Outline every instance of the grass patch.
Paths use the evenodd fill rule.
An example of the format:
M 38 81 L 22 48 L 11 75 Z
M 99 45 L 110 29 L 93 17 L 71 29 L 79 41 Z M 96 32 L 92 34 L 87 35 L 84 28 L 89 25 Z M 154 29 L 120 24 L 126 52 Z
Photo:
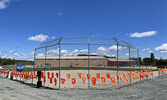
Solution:
M 33 71 L 31 70 L 38 71 L 51 70 L 59 70 L 59 68 L 57 67 L 55 68 L 33 68 L 35 69 L 29 68 L 23 68 L 23 71 Z M 61 70 L 88 70 L 88 68 L 82 67 L 61 67 Z M 116 72 L 117 68 L 99 68 L 95 67 L 97 68 L 89 68 L 89 70 L 115 70 Z M 129 68 L 118 68 L 119 71 L 130 71 L 131 70 Z M 136 68 L 134 69 L 135 68 L 131 69 L 132 72 L 133 71 L 138 70 L 136 71 L 140 70 Z
M 36 68 L 32 69 L 34 68 L 23 67 L 23 71 L 34 71 L 32 70 L 37 71 L 52 70 L 59 70 L 59 68 L 58 67 L 46 68 Z M 88 70 L 88 68 L 86 67 L 61 67 L 61 70 Z M 104 68 L 100 67 L 90 67 L 89 70 L 115 70 L 116 72 L 117 68 L 106 68 L 102 67 Z M 5 70 L 9 70 L 7 69 L 12 70 L 16 70 L 17 66 L 15 65 L 4 65 L 6 66 L 2 66 Z M 130 69 L 128 68 L 118 68 L 119 71 L 130 71 Z M 140 69 L 137 68 L 132 68 L 131 71 L 138 70 Z M 160 70 L 158 69 L 154 70 L 156 71 Z

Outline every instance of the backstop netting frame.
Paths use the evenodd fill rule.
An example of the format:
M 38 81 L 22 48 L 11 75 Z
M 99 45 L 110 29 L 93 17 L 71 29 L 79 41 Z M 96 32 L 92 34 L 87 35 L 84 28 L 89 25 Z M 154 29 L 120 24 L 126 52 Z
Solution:
M 81 46 L 88 47 L 84 49 L 86 50 L 87 48 L 87 52 L 86 54 L 88 58 L 87 59 L 87 74 L 91 74 L 91 72 L 94 72 L 90 70 L 91 68 L 90 64 L 91 50 L 93 46 L 103 46 L 101 47 L 108 46 L 113 46 L 115 47 L 115 51 L 114 52 L 116 53 L 117 65 L 116 67 L 117 71 L 113 74 L 116 74 L 120 72 L 122 73 L 122 71 L 119 71 L 120 66 L 119 63 L 120 56 L 122 51 L 121 52 L 120 48 L 125 48 L 128 50 L 129 68 L 130 71 L 129 72 L 131 75 L 131 70 L 133 66 L 130 64 L 131 54 L 132 54 L 131 52 L 135 50 L 136 52 L 136 66 L 134 67 L 139 67 L 139 71 L 140 70 L 139 56 L 139 49 L 135 46 L 132 44 L 116 38 L 114 37 L 110 39 L 111 38 L 104 38 L 86 37 L 68 38 L 61 37 L 52 41 L 41 43 L 39 47 L 37 48 L 35 48 L 34 57 L 34 69 L 36 65 L 35 60 L 38 54 L 37 55 L 37 51 L 41 49 L 45 49 L 44 52 L 43 56 L 45 57 L 44 70 L 44 76 L 47 76 L 48 71 L 45 71 L 51 68 L 52 67 L 47 65 L 48 58 L 47 60 L 48 54 L 48 48 L 53 47 L 57 50 L 57 55 L 59 60 L 57 68 L 58 71 L 57 72 L 59 76 L 57 81 L 58 85 L 57 84 L 56 89 L 61 89 L 62 82 L 61 77 L 62 79 L 61 75 L 64 79 L 67 80 L 66 75 L 62 75 L 61 74 L 62 69 L 61 65 L 62 65 L 61 61 L 62 53 L 63 48 L 70 46 L 76 46 L 75 49 L 77 46 Z M 126 80 L 124 76 L 122 75 L 120 76 L 115 77 L 115 83 L 117 83 L 117 86 L 114 87 L 118 88 L 123 86 L 122 80 L 121 82 L 120 77 L 121 77 L 125 80 Z M 88 84 L 83 87 L 86 88 L 98 88 L 98 86 L 91 85 L 92 83 L 92 79 L 90 79 L 85 83 Z M 128 85 L 130 85 L 134 82 L 132 81 L 137 82 L 141 81 L 141 77 L 140 80 L 136 81 L 132 78 L 133 79 L 129 78 L 127 82 L 126 81 L 124 82 Z M 79 88 L 83 86 L 77 85 L 75 85 L 70 88 Z M 45 84 L 42 85 L 48 87 L 50 86 L 46 84 Z M 107 41 L 107 42 L 101 43 L 101 41 Z M 106 72 L 112 73 L 114 72 L 107 71 Z M 128 78 L 128 74 L 126 73 L 125 74 Z M 65 86 L 64 88 L 68 88 L 68 85 L 67 87 Z M 84 77 L 87 77 L 85 74 Z M 99 56 L 103 56 L 105 55 L 101 55 Z M 99 81 L 97 81 L 97 85 Z M 111 42 L 108 42 L 109 40 Z M 51 71 L 50 75 L 52 73 Z M 49 81 L 49 79 L 46 80 Z M 52 87 L 56 88 L 53 86 L 52 86 Z M 68 56 L 70 55 L 65 55 Z M 105 87 L 108 88 L 110 87 Z M 106 83 L 105 85 L 107 85 Z M 95 40 L 97 41 L 94 41 Z M 95 75 L 94 76 L 95 78 Z M 107 78 L 106 79 L 107 81 Z M 108 84 L 109 86 L 109 83 Z

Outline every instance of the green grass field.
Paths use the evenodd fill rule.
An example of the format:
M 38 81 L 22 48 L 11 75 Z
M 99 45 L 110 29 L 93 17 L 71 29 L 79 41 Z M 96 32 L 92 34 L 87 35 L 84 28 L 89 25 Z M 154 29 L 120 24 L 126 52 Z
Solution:
M 24 71 L 37 71 L 52 70 L 59 70 L 59 68 L 57 67 L 52 68 L 54 67 L 51 68 L 28 68 L 24 67 L 23 70 Z M 61 67 L 61 70 L 88 70 L 88 69 L 87 67 Z M 106 68 L 96 67 L 92 67 L 90 68 L 89 69 L 89 70 L 117 70 L 117 68 Z M 9 65 L 5 65 L 7 66 L 2 66 L 4 69 L 9 70 L 7 69 L 12 70 L 16 70 L 16 65 L 11 65 L 13 66 Z M 128 69 L 130 68 L 118 68 L 119 71 L 130 71 L 131 70 L 132 71 L 137 70 L 141 70 L 137 68 Z M 156 71 L 159 69 L 154 70 Z

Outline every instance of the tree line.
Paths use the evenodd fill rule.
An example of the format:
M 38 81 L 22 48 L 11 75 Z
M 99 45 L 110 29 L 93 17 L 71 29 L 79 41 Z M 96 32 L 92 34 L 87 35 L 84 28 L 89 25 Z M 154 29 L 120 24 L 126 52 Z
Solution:
M 151 52 L 150 57 L 146 57 L 142 59 L 140 56 L 139 59 L 140 65 L 149 65 L 161 67 L 163 66 L 167 66 L 167 59 L 164 59 L 160 58 L 162 59 L 157 59 L 154 57 L 154 53 L 152 53 Z M 0 58 L 0 65 L 13 65 L 20 64 L 29 65 L 33 65 L 33 63 L 34 61 L 23 60 L 19 60 L 7 58 Z M 89 56 L 85 54 L 84 54 L 80 54 L 77 56 Z M 138 61 L 138 58 L 132 58 L 130 59 Z M 105 56 L 103 57 L 110 58 L 115 58 L 117 57 L 113 57 Z M 89 55 L 92 56 L 100 56 L 98 55 Z
M 161 67 L 167 66 L 167 59 L 161 59 L 163 58 L 157 59 L 154 57 L 154 53 L 152 53 L 151 52 L 150 57 L 146 57 L 142 59 L 140 57 L 139 60 L 141 65 L 149 65 Z
M 14 65 L 18 64 L 31 65 L 33 64 L 33 61 L 21 60 L 12 59 L 8 58 L 0 58 L 0 65 Z

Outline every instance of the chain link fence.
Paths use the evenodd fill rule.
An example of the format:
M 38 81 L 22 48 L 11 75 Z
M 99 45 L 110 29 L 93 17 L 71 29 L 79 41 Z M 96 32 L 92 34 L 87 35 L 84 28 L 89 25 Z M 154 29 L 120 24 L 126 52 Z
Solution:
M 135 82 L 139 82 L 139 80 L 137 80 L 137 81 L 132 78 L 128 77 L 128 70 L 130 75 L 132 74 L 131 70 L 134 69 L 140 69 L 139 66 L 138 58 L 139 54 L 138 51 L 139 51 L 137 47 L 130 43 L 120 40 L 116 38 L 102 38 L 88 37 L 70 38 L 66 38 L 62 37 L 52 41 L 41 43 L 39 47 L 35 49 L 34 68 L 37 69 L 39 68 L 39 71 L 42 67 L 44 71 L 44 76 L 46 76 L 46 81 L 43 85 L 47 87 L 58 88 L 56 89 L 65 88 L 96 88 L 117 88 L 121 87 L 125 85 L 130 85 Z M 54 75 L 58 74 L 57 81 L 56 81 L 58 84 L 50 86 L 50 82 L 51 78 L 47 76 L 52 74 L 53 73 Z M 53 80 L 55 79 L 52 76 Z
M 42 81 L 42 86 L 45 87 L 56 89 L 109 89 L 118 88 L 136 83 L 142 82 L 142 81 L 153 78 L 153 74 L 152 70 L 145 69 L 140 67 L 139 56 L 139 50 L 136 46 L 131 43 L 115 38 L 116 37 L 110 38 L 102 38 L 88 37 L 68 38 L 60 37 L 52 41 L 41 43 L 34 51 L 34 63 L 33 67 L 30 71 L 18 72 L 13 72 L 12 74 L 14 78 L 12 79 L 22 81 L 28 84 L 34 84 L 36 85 L 39 78 L 37 75 L 37 71 L 42 71 L 40 80 Z M 154 75 L 157 76 L 157 72 L 154 72 Z M 0 76 L 7 75 L 3 73 Z M 159 71 L 159 76 L 161 73 Z

